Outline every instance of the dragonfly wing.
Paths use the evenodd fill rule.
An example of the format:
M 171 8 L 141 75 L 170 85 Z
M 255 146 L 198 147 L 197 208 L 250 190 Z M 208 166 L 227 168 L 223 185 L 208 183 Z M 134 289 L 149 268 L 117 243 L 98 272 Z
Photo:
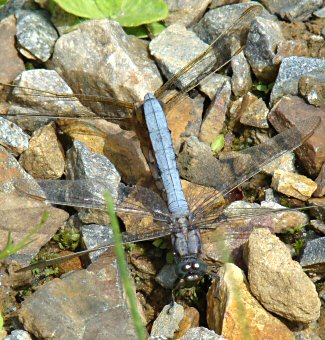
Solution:
M 185 93 L 194 88 L 208 76 L 212 73 L 219 70 L 230 61 L 233 57 L 241 52 L 245 43 L 249 28 L 252 22 L 262 11 L 263 7 L 259 5 L 254 5 L 245 10 L 236 21 L 232 24 L 211 43 L 201 54 L 196 57 L 179 71 L 159 89 L 155 93 L 156 97 L 161 99 L 165 95 L 166 91 L 178 88 L 180 93 L 169 98 L 167 104 L 169 105 L 175 101 Z M 239 48 L 232 50 L 231 46 L 234 42 Z
M 85 250 L 75 253 L 47 260 L 40 261 L 27 266 L 20 269 L 16 272 L 22 272 L 38 268 L 40 269 L 49 266 L 53 266 L 58 264 L 72 259 L 78 257 L 92 253 L 98 251 L 105 250 L 115 245 L 113 239 L 106 243 L 95 247 L 90 249 Z M 138 242 L 151 240 L 169 235 L 171 230 L 166 229 L 159 232 L 150 232 L 142 234 L 136 235 L 129 234 L 125 233 L 122 233 L 122 244 L 126 244 Z
M 293 150 L 299 146 L 314 133 L 313 132 L 320 122 L 320 117 L 313 117 L 299 122 L 293 127 L 282 132 L 269 140 L 265 143 L 249 148 L 229 158 L 221 159 L 210 162 L 210 168 L 208 168 L 204 159 L 206 156 L 202 154 L 202 160 L 198 159 L 191 163 L 191 172 L 187 172 L 186 163 L 184 166 L 179 162 L 180 171 L 183 177 L 198 184 L 207 186 L 211 186 L 218 190 L 219 194 L 211 194 L 200 206 L 195 209 L 194 214 L 205 214 L 220 196 L 226 194 L 262 170 L 262 168 L 278 157 L 289 151 Z M 190 173 L 194 173 L 200 175 L 194 177 Z M 189 157 L 187 154 L 185 157 Z

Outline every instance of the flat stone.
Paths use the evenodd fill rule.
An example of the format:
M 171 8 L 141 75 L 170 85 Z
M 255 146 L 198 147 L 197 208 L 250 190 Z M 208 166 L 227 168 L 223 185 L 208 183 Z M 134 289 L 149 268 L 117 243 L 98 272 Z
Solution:
M 24 151 L 19 160 L 20 163 L 27 172 L 35 178 L 42 179 L 58 179 L 62 177 L 65 169 L 65 157 L 63 148 L 57 137 L 55 125 L 51 123 L 39 129 L 34 132 L 30 140 L 28 149 Z
M 295 165 L 295 156 L 294 152 L 287 152 L 273 161 L 268 164 L 267 166 L 263 167 L 263 171 L 268 174 L 273 176 L 274 172 L 277 170 L 282 170 L 288 172 L 296 172 Z
M 325 7 L 321 8 L 320 9 L 315 11 L 313 14 L 318 17 L 321 18 L 325 18 Z
M 145 94 L 152 93 L 162 85 L 162 81 L 154 61 L 148 57 L 147 44 L 139 39 L 127 35 L 117 22 L 105 19 L 91 20 L 78 25 L 75 30 L 61 36 L 56 43 L 52 59 L 48 62 L 48 66 L 56 70 L 67 82 L 75 93 L 103 96 L 133 103 L 143 101 Z M 95 113 L 114 113 L 112 105 L 93 101 L 85 102 Z
M 207 297 L 208 303 L 207 320 L 209 327 L 226 338 L 237 339 L 242 339 L 244 334 L 249 334 L 253 339 L 259 339 L 271 338 L 276 334 L 282 339 L 294 339 L 294 336 L 287 326 L 263 308 L 251 293 L 244 272 L 233 264 L 228 263 L 219 269 L 219 282 L 215 280 L 209 289 Z
M 276 190 L 288 196 L 293 197 L 305 201 L 312 196 L 313 192 L 317 189 L 317 184 L 313 181 L 307 177 L 302 175 L 292 173 L 281 170 L 275 170 L 272 180 L 272 187 Z
M 325 237 L 321 237 L 316 239 L 308 241 L 307 242 L 302 255 L 300 262 L 301 266 L 309 273 L 314 273 L 318 276 L 324 276 L 325 272 Z
M 315 192 L 313 194 L 314 197 L 321 197 L 325 195 L 325 163 L 324 163 L 316 179 L 315 180 L 316 185 L 317 183 L 317 188 Z
M 242 52 L 237 55 L 231 60 L 231 66 L 233 74 L 232 75 L 231 82 L 232 86 L 232 90 L 235 96 L 239 97 L 244 95 L 251 89 L 252 85 L 251 71 L 250 66 L 248 62 L 245 57 L 244 52 Z
M 210 75 L 199 84 L 199 89 L 207 95 L 210 99 L 211 100 L 215 97 L 216 93 L 223 87 L 225 82 L 229 83 L 229 86 L 231 86 L 231 78 L 228 76 L 216 73 L 213 73 Z
M 168 6 L 169 12 L 168 17 L 164 21 L 167 26 L 169 26 L 176 22 L 182 24 L 187 27 L 192 25 L 198 21 L 202 16 L 206 10 L 211 1 L 212 0 L 180 0 L 182 1 L 174 0 L 167 0 L 166 2 Z
M 304 21 L 308 19 L 312 14 L 316 10 L 322 6 L 322 0 L 310 0 L 312 1 L 305 0 L 301 1 L 295 0 L 291 0 L 288 2 L 284 2 L 280 0 L 261 0 L 261 3 L 273 14 L 279 15 L 283 19 L 290 21 Z
M 184 317 L 184 308 L 180 305 L 174 302 L 173 306 L 170 305 L 166 305 L 161 312 L 154 322 L 152 327 L 150 337 L 161 337 L 172 338 L 174 334 L 178 329 L 180 323 Z
M 19 318 L 26 330 L 40 338 L 50 338 L 56 333 L 56 337 L 63 339 L 91 339 L 95 333 L 98 339 L 107 339 L 111 337 L 127 339 L 132 339 L 136 337 L 131 318 L 121 294 L 122 287 L 118 277 L 116 265 L 112 251 L 106 257 L 90 266 L 89 270 L 71 272 L 60 279 L 55 279 L 42 286 L 22 303 L 22 307 L 19 311 Z
M 276 78 L 279 66 L 273 62 L 276 54 L 277 46 L 284 40 L 279 23 L 273 20 L 269 20 L 259 17 L 254 21 L 248 34 L 245 52 L 248 61 L 251 66 L 254 73 L 257 78 L 262 81 L 268 83 L 272 82 Z
M 7 120 L 1 117 L 0 118 L 0 144 L 2 145 L 13 154 L 16 156 L 20 155 L 24 151 L 28 148 L 29 144 L 29 137 L 19 126 L 14 123 Z
M 23 61 L 19 56 L 15 46 L 16 22 L 14 16 L 10 16 L 4 19 L 0 23 L 0 46 L 1 54 L 0 77 L 0 81 L 6 83 L 11 83 L 11 81 L 15 79 L 18 74 L 24 71 L 25 67 Z
M 298 87 L 299 79 L 303 76 L 307 76 L 310 74 L 321 74 L 325 72 L 325 59 L 309 58 L 292 56 L 287 58 L 283 59 L 274 85 L 271 93 L 271 97 L 270 101 L 272 106 L 284 96 L 289 94 L 294 95 L 298 95 Z
M 311 137 L 306 140 L 301 147 L 297 148 L 295 152 L 304 168 L 309 175 L 313 177 L 317 176 L 325 159 L 325 142 L 323 136 L 325 129 L 325 108 L 315 108 L 314 106 L 306 104 L 303 99 L 293 96 L 286 96 L 279 101 L 278 103 L 271 111 L 268 118 L 273 127 L 279 132 L 283 131 L 287 127 L 293 126 L 300 121 L 309 117 L 318 116 L 322 118 L 322 121 Z
M 198 339 L 203 340 L 222 340 L 226 339 L 222 336 L 215 333 L 215 332 L 203 327 L 194 327 L 196 328 L 191 328 L 185 335 L 178 339 L 181 340 L 194 340 Z
M 18 10 L 15 14 L 17 21 L 17 33 L 16 35 L 18 44 L 18 48 L 21 54 L 30 59 L 35 59 L 44 62 L 50 58 L 53 51 L 55 42 L 58 38 L 58 34 L 51 22 L 45 11 Z
M 313 228 L 318 232 L 324 234 L 325 234 L 325 223 L 321 221 L 316 219 L 317 220 L 311 220 L 310 223 Z
M 195 33 L 187 30 L 185 26 L 177 23 L 170 26 L 166 29 L 157 37 L 151 41 L 149 45 L 150 51 L 163 73 L 168 79 L 173 76 L 190 62 L 204 51 L 209 46 L 198 38 Z M 206 57 L 206 61 L 198 68 L 194 71 L 179 79 L 175 85 L 181 88 L 195 79 L 209 66 L 214 64 L 216 59 L 213 53 Z
M 248 274 L 248 279 L 250 283 L 250 288 L 253 294 L 257 299 L 267 310 L 293 322 L 309 323 L 318 319 L 320 310 L 320 302 L 314 285 L 297 262 L 292 260 L 289 249 L 275 236 L 270 233 L 268 229 L 256 229 L 251 235 L 247 244 Z M 281 294 L 281 292 L 286 292 L 286 294 Z
M 323 106 L 325 106 L 325 76 L 322 74 L 318 75 L 314 76 L 316 77 L 310 76 L 301 77 L 299 81 L 299 91 L 302 96 L 311 104 L 318 107 Z
M 216 94 L 214 98 L 208 108 L 205 116 L 201 125 L 199 137 L 200 141 L 211 144 L 216 137 L 221 133 L 229 106 L 231 93 L 231 88 L 229 83 L 226 81 Z
M 269 112 L 268 108 L 267 108 L 265 103 L 262 98 L 258 98 L 251 93 L 247 93 L 244 97 L 241 105 L 240 112 L 240 124 L 261 128 L 268 128 L 269 126 L 267 120 L 267 116 Z

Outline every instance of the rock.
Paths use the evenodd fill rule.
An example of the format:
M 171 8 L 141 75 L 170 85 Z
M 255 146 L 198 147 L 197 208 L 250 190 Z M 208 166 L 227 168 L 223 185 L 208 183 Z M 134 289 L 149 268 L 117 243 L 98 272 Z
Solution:
M 208 45 L 199 39 L 193 32 L 186 30 L 185 26 L 178 24 L 173 24 L 166 29 L 157 37 L 150 42 L 149 47 L 151 52 L 163 73 L 169 80 L 172 77 L 196 57 L 206 50 Z M 204 62 L 200 63 L 199 68 L 194 68 L 195 72 L 179 78 L 175 85 L 179 88 L 182 88 L 193 80 L 205 70 L 208 66 L 212 66 L 215 62 L 215 57 L 213 53 L 210 53 Z
M 200 315 L 198 311 L 198 310 L 193 307 L 188 307 L 184 309 L 184 316 L 180 323 L 179 324 L 179 330 L 176 332 L 175 337 L 180 338 L 186 334 L 187 334 L 188 330 L 192 328 L 193 327 L 198 327 L 199 325 L 199 321 Z
M 313 15 L 314 15 L 320 18 L 325 18 L 325 7 L 322 8 L 314 12 Z
M 180 338 L 178 339 L 181 340 L 194 340 L 198 339 L 203 340 L 223 340 L 225 339 L 223 336 L 219 335 L 212 331 L 206 328 L 202 327 L 195 327 L 197 328 L 193 328 L 189 329 L 187 333 Z
M 231 86 L 230 81 L 230 77 L 216 73 L 213 73 L 210 75 L 199 84 L 199 89 L 207 95 L 210 99 L 211 100 L 215 97 L 216 93 L 223 87 L 225 82 L 229 83 L 229 86 Z
M 25 133 L 23 131 L 19 126 L 1 117 L 0 118 L 0 144 L 4 146 L 8 150 L 16 156 L 20 155 L 24 151 L 28 148 L 29 142 L 29 136 Z
M 161 86 L 162 82 L 157 68 L 153 60 L 148 57 L 147 44 L 137 38 L 126 35 L 119 23 L 109 20 L 103 19 L 101 20 L 91 20 L 78 25 L 76 29 L 60 37 L 56 43 L 52 59 L 48 62 L 48 66 L 56 70 L 64 78 L 75 93 L 103 96 L 133 103 L 143 101 L 145 94 L 152 93 Z M 84 103 L 97 113 L 117 113 L 111 110 L 117 108 L 105 102 L 88 101 Z
M 206 0 L 202 1 L 198 0 L 184 0 L 180 1 L 172 0 L 167 0 L 166 2 L 168 6 L 169 11 L 169 15 L 164 21 L 167 26 L 171 25 L 176 22 L 181 24 L 187 27 L 192 25 L 198 21 L 202 16 L 206 10 L 211 0 Z
M 319 220 L 311 220 L 310 223 L 313 228 L 318 232 L 324 234 L 325 234 L 325 223 Z
M 289 2 L 285 2 L 277 0 L 262 0 L 261 3 L 273 14 L 279 15 L 283 19 L 291 21 L 302 21 L 307 20 L 310 15 L 316 10 L 321 7 L 323 1 L 319 0 L 314 0 L 310 1 L 306 0 L 301 1 L 295 0 L 290 0 Z
M 30 59 L 37 60 L 44 62 L 48 60 L 51 56 L 55 43 L 58 38 L 58 33 L 47 16 L 45 11 L 18 10 L 15 14 L 17 21 L 17 33 L 16 35 L 18 44 L 18 48 L 21 54 Z
M 320 277 L 324 277 L 325 271 L 325 237 L 321 237 L 316 239 L 308 241 L 307 242 L 303 252 L 303 254 L 300 260 L 300 265 L 309 273 L 313 273 Z
M 250 284 L 250 288 L 253 294 L 257 299 L 267 310 L 293 322 L 308 323 L 315 321 L 319 318 L 320 302 L 315 287 L 308 277 L 297 262 L 292 260 L 289 249 L 275 236 L 271 235 L 268 229 L 256 229 L 251 235 L 247 244 L 248 278 Z M 279 292 L 287 292 L 283 295 Z
M 299 81 L 299 91 L 302 96 L 311 104 L 318 107 L 321 106 L 325 106 L 325 79 L 324 75 L 320 74 L 320 76 L 314 76 L 316 77 L 309 76 L 301 77 Z
M 0 22 L 0 47 L 1 53 L 0 76 L 0 81 L 6 83 L 11 83 L 11 81 L 15 79 L 18 74 L 22 72 L 25 68 L 24 64 L 22 60 L 19 56 L 15 46 L 16 22 L 14 16 L 9 16 L 8 18 L 4 19 Z
M 75 140 L 71 149 L 68 150 L 67 154 L 66 175 L 68 180 L 85 180 L 86 185 L 82 190 L 82 198 L 73 196 L 71 195 L 74 200 L 84 200 L 96 203 L 104 203 L 104 194 L 107 190 L 115 201 L 118 196 L 118 188 L 121 178 L 115 167 L 108 158 L 90 151 L 84 144 L 77 140 Z M 106 209 L 102 210 L 94 209 L 81 209 L 79 213 L 79 218 L 85 223 L 106 224 L 109 222 L 109 218 Z
M 227 28 L 247 9 L 252 6 L 257 4 L 253 2 L 249 2 L 247 3 L 239 3 L 227 6 L 224 6 L 217 8 L 208 11 L 194 28 L 195 33 L 199 36 L 199 38 L 208 44 L 211 44 L 213 40 L 217 37 Z M 245 37 L 248 32 L 249 28 L 249 24 L 247 21 L 244 26 L 241 27 L 241 37 Z M 261 16 L 271 18 L 267 11 L 261 7 Z M 239 37 L 235 35 L 240 32 L 234 32 L 237 42 Z M 228 44 L 230 41 L 234 44 L 233 40 L 228 38 Z M 222 42 L 223 44 L 226 42 Z M 219 46 L 220 49 L 220 43 Z
M 273 176 L 275 171 L 278 170 L 282 170 L 288 172 L 292 172 L 292 173 L 296 172 L 295 165 L 295 156 L 294 152 L 288 152 L 277 158 L 264 167 L 263 166 L 263 171 L 268 174 Z
M 65 157 L 63 148 L 57 137 L 56 132 L 55 125 L 51 123 L 35 131 L 30 140 L 28 149 L 24 151 L 19 160 L 22 167 L 31 175 L 35 178 L 42 179 L 58 179 L 62 177 L 65 167 Z
M 199 136 L 200 141 L 211 144 L 213 141 L 222 131 L 225 120 L 226 114 L 228 110 L 230 101 L 231 92 L 231 88 L 229 83 L 225 82 L 223 86 L 219 89 L 207 110 L 207 111 L 202 123 Z
M 305 201 L 312 196 L 313 192 L 317 189 L 317 184 L 310 179 L 305 176 L 288 172 L 281 170 L 275 170 L 272 180 L 272 187 L 276 190 L 288 196 L 293 197 Z
M 71 89 L 66 83 L 54 70 L 34 69 L 22 73 L 16 81 L 16 84 L 20 87 L 15 87 L 12 94 L 12 104 L 8 113 L 14 115 L 25 115 L 25 117 L 10 117 L 10 120 L 18 124 L 24 130 L 32 132 L 52 120 L 51 118 L 46 118 L 46 116 L 68 116 L 72 114 L 86 115 L 89 116 L 94 115 L 78 101 L 77 97 L 71 97 L 72 93 Z M 69 96 L 68 100 L 60 100 L 52 95 L 53 93 L 66 94 Z M 46 91 L 47 93 L 42 93 L 38 91 Z M 37 90 L 31 92 L 29 89 Z
M 248 34 L 245 52 L 248 61 L 251 66 L 254 73 L 257 78 L 262 81 L 268 83 L 272 82 L 276 78 L 278 70 L 278 65 L 274 63 L 274 57 L 275 57 L 278 45 L 284 41 L 280 26 L 278 22 L 259 17 L 255 20 L 252 25 Z
M 232 264 L 228 263 L 223 266 L 219 271 L 219 282 L 215 281 L 209 289 L 208 294 L 208 303 L 207 320 L 209 327 L 228 339 L 243 339 L 248 335 L 254 339 L 259 339 L 272 338 L 275 334 L 282 339 L 294 339 L 293 335 L 286 325 L 265 310 L 254 297 L 251 293 L 246 279 L 244 274 L 239 268 Z
M 325 163 L 323 163 L 322 167 L 319 173 L 317 178 L 315 180 L 316 185 L 317 183 L 317 188 L 315 192 L 313 194 L 314 197 L 321 197 L 325 195 Z
M 33 0 L 11 0 L 5 3 L 3 7 L 1 7 L 0 16 L 0 20 L 4 19 L 4 18 L 8 17 L 16 12 L 17 10 L 22 9 L 33 9 L 37 8 L 37 6 Z
M 173 338 L 174 333 L 179 329 L 179 324 L 184 317 L 184 309 L 180 304 L 175 303 L 172 305 L 166 305 L 161 312 L 154 322 L 152 327 L 150 336 L 153 338 L 158 337 Z
M 252 80 L 251 75 L 250 66 L 247 61 L 243 52 L 241 52 L 232 59 L 231 62 L 232 72 L 233 72 L 231 80 L 232 90 L 235 96 L 239 97 L 244 95 L 251 89 L 252 85 Z
M 325 144 L 323 136 L 323 133 L 325 129 L 325 108 L 315 108 L 314 106 L 306 104 L 301 98 L 292 96 L 286 96 L 280 100 L 276 106 L 272 109 L 268 117 L 269 121 L 278 132 L 280 132 L 287 127 L 293 126 L 300 121 L 309 117 L 318 116 L 322 118 L 322 121 L 311 137 L 306 140 L 303 145 L 295 150 L 295 152 L 304 168 L 307 173 L 312 177 L 317 176 L 325 159 Z
M 173 289 L 178 278 L 176 273 L 175 270 L 175 265 L 173 264 L 165 264 L 156 276 L 155 279 L 163 288 L 168 289 Z
M 7 336 L 2 340 L 32 340 L 32 338 L 29 333 L 24 330 L 14 330 L 10 333 L 11 334 Z
M 107 243 L 113 239 L 113 232 L 110 226 L 104 225 L 89 224 L 87 225 L 83 225 L 80 230 L 82 235 L 84 245 L 86 249 L 90 249 L 105 243 Z M 89 257 L 92 262 L 96 261 L 106 250 L 100 250 L 89 254 Z
M 241 106 L 239 114 L 240 116 L 240 124 L 261 128 L 268 128 L 269 126 L 267 120 L 267 116 L 269 111 L 265 103 L 262 98 L 258 98 L 251 93 L 247 93 L 244 97 Z
M 325 60 L 322 59 L 299 57 L 294 56 L 283 59 L 274 85 L 271 93 L 271 97 L 270 101 L 273 106 L 282 97 L 289 94 L 294 95 L 298 94 L 298 87 L 299 79 L 303 76 L 307 76 L 310 74 L 321 74 L 325 72 Z
M 280 42 L 277 49 L 276 55 L 273 60 L 274 63 L 280 65 L 281 62 L 286 58 L 291 56 L 308 57 L 309 55 L 308 46 L 306 41 L 302 40 L 289 40 L 289 39 Z
M 136 336 L 127 306 L 121 295 L 121 284 L 118 277 L 116 263 L 112 252 L 104 258 L 92 265 L 86 270 L 70 272 L 60 279 L 55 279 L 39 288 L 33 295 L 25 299 L 19 312 L 19 318 L 26 330 L 40 338 L 46 338 L 55 336 L 62 339 L 91 339 L 95 333 L 98 339 L 107 339 L 113 337 L 133 340 Z

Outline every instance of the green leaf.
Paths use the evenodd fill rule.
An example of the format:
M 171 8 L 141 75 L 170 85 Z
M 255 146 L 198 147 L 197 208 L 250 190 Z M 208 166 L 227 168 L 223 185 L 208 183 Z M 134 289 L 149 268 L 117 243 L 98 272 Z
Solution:
M 159 22 L 154 22 L 152 23 L 147 25 L 147 29 L 150 33 L 151 37 L 154 37 L 159 35 L 166 27 L 163 23 Z
M 128 27 L 132 27 L 147 24 L 165 19 L 168 14 L 168 8 L 166 4 L 163 0 L 152 0 L 150 1 L 140 0 L 64 0 L 55 0 L 56 3 L 67 12 L 82 17 L 95 19 L 104 18 L 110 18 L 118 22 L 123 26 Z
M 212 152 L 217 153 L 221 151 L 223 149 L 225 140 L 223 134 L 219 134 L 211 144 L 211 148 Z
M 132 27 L 124 27 L 124 31 L 129 35 L 133 35 L 140 39 L 147 38 L 148 36 L 148 32 L 144 25 L 140 25 L 142 26 Z
M 7 0 L 0 0 L 0 6 L 6 5 L 5 4 L 9 1 Z

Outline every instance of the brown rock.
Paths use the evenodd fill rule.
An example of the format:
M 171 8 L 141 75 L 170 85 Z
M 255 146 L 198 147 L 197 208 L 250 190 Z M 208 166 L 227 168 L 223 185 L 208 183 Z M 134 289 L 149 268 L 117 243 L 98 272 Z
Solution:
M 188 307 L 184 309 L 184 316 L 180 323 L 179 324 L 179 331 L 176 332 L 173 338 L 174 339 L 178 339 L 185 335 L 187 331 L 191 328 L 200 326 L 199 325 L 199 320 L 200 316 L 198 310 L 193 307 Z
M 65 158 L 63 148 L 57 137 L 54 123 L 50 123 L 34 132 L 32 137 L 29 142 L 29 147 L 21 156 L 19 162 L 25 170 L 35 178 L 42 179 L 58 179 L 62 177 L 65 167 Z
M 299 91 L 300 93 L 308 102 L 309 103 L 318 107 L 323 106 L 325 106 L 325 77 L 321 78 L 321 77 L 305 76 L 301 78 L 300 78 L 298 86 L 299 86 Z
M 15 46 L 16 21 L 13 15 L 12 15 L 0 21 L 0 48 L 1 52 L 0 75 L 0 82 L 10 83 L 16 78 L 18 74 L 22 72 L 25 68 L 24 64 L 22 60 L 19 56 Z
M 292 332 L 279 320 L 265 310 L 251 294 L 247 281 L 243 272 L 233 264 L 228 263 L 219 270 L 220 279 L 219 282 L 215 281 L 208 291 L 208 306 L 207 319 L 209 327 L 228 339 L 273 339 L 275 333 L 278 339 L 294 339 Z
M 288 196 L 293 197 L 305 201 L 312 196 L 313 192 L 317 189 L 317 184 L 313 181 L 305 176 L 281 170 L 275 170 L 272 180 L 272 187 L 276 190 Z
M 301 98 L 294 96 L 285 96 L 274 106 L 269 115 L 268 119 L 276 130 L 280 132 L 286 128 L 293 126 L 298 122 L 309 117 L 318 116 L 322 118 L 322 121 L 311 137 L 300 147 L 296 150 L 296 154 L 309 175 L 313 176 L 317 176 L 325 159 L 325 141 L 324 137 L 325 125 L 325 108 L 316 108 L 313 106 L 305 103 Z
M 261 304 L 269 311 L 294 322 L 309 323 L 318 319 L 320 311 L 320 302 L 314 285 L 305 273 L 298 262 L 292 260 L 289 249 L 275 236 L 270 233 L 268 229 L 256 229 L 250 236 L 247 246 L 248 272 L 248 276 L 251 291 Z
M 230 100 L 231 90 L 229 83 L 225 82 L 219 90 L 215 96 L 209 107 L 202 123 L 199 138 L 203 142 L 209 144 L 219 135 L 222 130 L 225 119 L 226 112 L 228 111 L 229 105 Z

